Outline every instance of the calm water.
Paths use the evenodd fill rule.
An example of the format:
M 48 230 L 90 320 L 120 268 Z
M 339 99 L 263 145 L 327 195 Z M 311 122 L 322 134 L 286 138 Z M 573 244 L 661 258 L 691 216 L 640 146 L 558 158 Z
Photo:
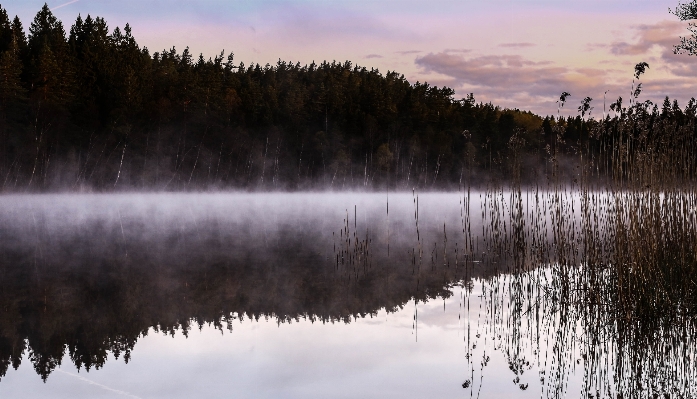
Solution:
M 615 397 L 636 369 L 619 367 L 628 352 L 614 332 L 597 342 L 598 335 L 578 312 L 545 302 L 559 289 L 554 276 L 559 273 L 551 261 L 519 260 L 517 231 L 530 249 L 559 246 L 549 209 L 526 194 L 522 206 L 539 226 L 516 222 L 507 194 L 502 193 L 500 203 L 482 194 L 397 194 L 174 194 L 2 196 L 0 200 L 0 397 L 425 397 Z M 665 352 L 667 368 L 646 366 L 656 362 L 655 352 L 632 351 L 632 358 L 664 387 L 694 394 L 694 350 L 677 349 L 691 346 L 693 336 L 687 332 Z M 568 223 L 579 217 L 578 197 L 571 196 L 563 212 Z

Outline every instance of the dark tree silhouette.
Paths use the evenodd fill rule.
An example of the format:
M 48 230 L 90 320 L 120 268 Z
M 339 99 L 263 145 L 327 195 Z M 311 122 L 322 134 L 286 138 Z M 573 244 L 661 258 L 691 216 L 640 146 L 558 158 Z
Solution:
M 674 50 L 676 54 L 682 54 L 697 55 L 697 25 L 690 23 L 688 29 L 691 33 L 691 37 L 680 37 L 681 42 L 677 45 L 675 45 Z M 697 0 L 693 0 L 687 3 L 678 3 L 678 6 L 673 10 L 670 11 L 682 21 L 693 20 L 697 19 Z
M 306 65 L 280 60 L 274 65 L 236 63 L 232 52 L 209 58 L 173 48 L 153 53 L 137 44 L 129 25 L 111 29 L 102 17 L 78 16 L 66 35 L 63 25 L 45 5 L 35 16 L 26 36 L 18 17 L 11 22 L 5 9 L 0 11 L 0 191 L 111 190 L 183 190 L 234 189 L 293 190 L 308 188 L 397 188 L 448 189 L 462 184 L 509 178 L 513 158 L 526 164 L 521 179 L 538 180 L 563 158 L 576 156 L 581 148 L 596 149 L 598 121 L 587 118 L 590 107 L 575 117 L 542 117 L 516 109 L 503 109 L 489 103 L 476 103 L 473 93 L 458 100 L 451 88 L 407 81 L 402 74 L 333 61 Z M 641 89 L 637 86 L 628 108 L 614 102 L 615 118 L 652 114 L 648 104 L 635 101 Z M 561 108 L 569 93 L 563 93 L 558 104 Z M 636 77 L 648 67 L 642 62 Z M 690 117 L 679 120 L 682 125 L 689 123 Z M 681 5 L 685 16 L 691 8 Z

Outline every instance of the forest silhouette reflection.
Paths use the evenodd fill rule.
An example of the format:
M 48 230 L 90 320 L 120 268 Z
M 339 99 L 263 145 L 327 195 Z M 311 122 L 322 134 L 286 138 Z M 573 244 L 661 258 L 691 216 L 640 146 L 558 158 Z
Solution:
M 0 316 L 0 373 L 4 376 L 10 365 L 16 368 L 27 351 L 37 373 L 44 379 L 59 365 L 66 352 L 78 368 L 100 368 L 110 353 L 128 360 L 138 338 L 152 329 L 173 334 L 211 323 L 223 330 L 236 318 L 275 318 L 279 323 L 305 318 L 325 322 L 349 321 L 383 309 L 397 310 L 413 297 L 423 300 L 440 295 L 450 296 L 449 284 L 457 278 L 450 272 L 416 275 L 401 243 L 407 234 L 393 234 L 391 262 L 377 242 L 386 238 L 375 239 L 376 250 L 370 265 L 347 260 L 337 267 L 343 213 L 349 214 L 346 207 L 331 218 L 323 211 L 334 206 L 336 196 L 288 195 L 266 195 L 268 204 L 258 205 L 261 195 L 181 195 L 5 197 L 0 226 L 0 297 L 3 311 Z M 364 206 L 356 222 L 354 205 L 350 217 L 350 235 L 358 225 L 361 240 L 372 240 L 384 227 L 384 221 L 366 217 Z M 384 196 L 373 196 L 373 212 L 384 212 Z
M 570 375 L 582 373 L 584 397 L 695 396 L 695 331 L 697 219 L 693 211 L 697 196 L 687 190 L 659 193 L 568 190 L 524 191 L 493 189 L 484 192 L 443 194 L 268 194 L 28 196 L 6 196 L 0 212 L 0 374 L 28 359 L 44 381 L 66 356 L 80 369 L 101 368 L 110 354 L 128 360 L 138 340 L 152 330 L 172 334 L 211 324 L 220 330 L 231 329 L 234 320 L 270 318 L 282 323 L 305 319 L 321 322 L 349 322 L 358 317 L 402 310 L 408 302 L 451 297 L 458 286 L 463 287 L 462 316 L 468 371 L 462 387 L 476 392 L 488 371 L 486 349 L 502 351 L 520 389 L 541 389 L 545 397 L 565 397 Z M 522 374 L 535 367 L 540 382 L 521 382 Z

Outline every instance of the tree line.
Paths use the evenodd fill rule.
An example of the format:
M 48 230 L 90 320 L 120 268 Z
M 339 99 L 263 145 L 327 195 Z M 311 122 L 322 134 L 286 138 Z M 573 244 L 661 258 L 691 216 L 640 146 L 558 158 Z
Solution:
M 451 88 L 408 82 L 403 75 L 335 61 L 305 65 L 280 60 L 274 65 L 236 63 L 232 52 L 209 58 L 173 48 L 153 53 L 137 44 L 129 25 L 111 30 L 104 19 L 78 16 L 68 32 L 45 4 L 25 31 L 21 21 L 0 7 L 0 182 L 2 191 L 113 190 L 305 189 L 402 188 L 441 189 L 510 175 L 512 153 L 522 153 L 528 179 L 540 178 L 555 160 L 578 151 L 594 123 L 583 113 L 569 118 L 542 117 L 519 109 L 503 109 L 490 103 L 477 103 L 473 94 L 457 100 Z
M 454 100 L 454 90 L 418 82 L 411 85 L 401 74 L 356 66 L 347 61 L 304 65 L 280 60 L 274 65 L 235 63 L 232 52 L 209 59 L 173 49 L 153 53 L 137 44 L 129 26 L 110 30 L 105 19 L 79 16 L 68 32 L 45 4 L 31 23 L 27 34 L 17 16 L 11 22 L 5 9 L 0 10 L 0 168 L 4 190 L 103 189 L 172 189 L 232 187 L 294 189 L 312 186 L 351 187 L 383 185 L 389 181 L 420 186 L 448 184 L 459 179 L 468 159 L 478 159 L 475 155 L 499 151 L 516 128 L 532 134 L 541 126 L 542 119 L 528 112 L 501 109 L 491 104 L 476 104 L 473 96 Z

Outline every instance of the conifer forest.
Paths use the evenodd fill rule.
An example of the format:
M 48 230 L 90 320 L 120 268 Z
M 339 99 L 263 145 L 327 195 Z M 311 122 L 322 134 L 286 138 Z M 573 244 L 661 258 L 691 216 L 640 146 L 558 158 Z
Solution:
M 491 103 L 477 103 L 473 94 L 457 99 L 452 89 L 407 80 L 397 72 L 368 69 L 346 61 L 303 64 L 280 60 L 275 65 L 243 64 L 230 52 L 209 58 L 173 48 L 154 52 L 138 44 L 129 26 L 111 28 L 102 17 L 79 16 L 68 30 L 45 5 L 25 30 L 22 21 L 0 9 L 0 178 L 3 192 L 72 191 L 258 189 L 262 190 L 411 188 L 436 189 L 459 187 L 466 178 L 474 184 L 510 178 L 510 156 L 515 150 L 526 165 L 524 178 L 533 181 L 549 175 L 555 161 L 560 173 L 573 174 L 569 161 L 584 148 L 594 153 L 615 132 L 626 129 L 671 132 L 686 128 L 695 130 L 695 100 L 682 107 L 666 98 L 662 105 L 639 101 L 640 86 L 632 99 L 619 99 L 599 117 L 601 111 L 586 98 L 574 117 L 540 116 L 516 109 L 503 109 Z

